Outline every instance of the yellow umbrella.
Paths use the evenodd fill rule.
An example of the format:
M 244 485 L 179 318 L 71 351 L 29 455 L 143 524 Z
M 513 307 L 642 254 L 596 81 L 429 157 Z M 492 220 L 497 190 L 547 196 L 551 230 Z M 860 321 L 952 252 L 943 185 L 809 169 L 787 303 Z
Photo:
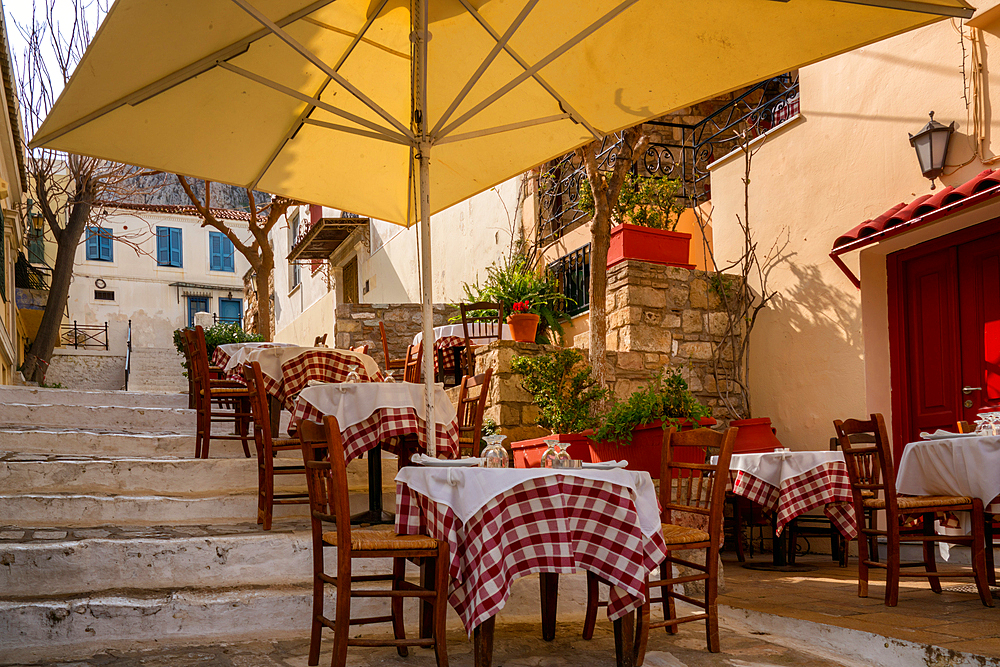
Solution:
M 408 225 L 421 221 L 424 341 L 433 340 L 430 298 L 430 215 L 556 156 L 609 133 L 751 83 L 947 17 L 971 17 L 972 9 L 962 0 L 377 0 L 117 0 L 68 84 L 31 144 L 244 186 Z M 433 355 L 425 353 L 425 378 L 433 382 Z M 428 444 L 433 447 L 433 424 L 428 423 Z M 427 391 L 428 415 L 432 414 L 432 391 Z

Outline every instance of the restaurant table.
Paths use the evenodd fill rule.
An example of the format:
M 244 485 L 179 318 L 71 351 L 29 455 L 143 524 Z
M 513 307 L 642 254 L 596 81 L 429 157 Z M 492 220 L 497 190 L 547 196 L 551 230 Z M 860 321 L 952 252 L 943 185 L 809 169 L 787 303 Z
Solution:
M 230 359 L 237 355 L 241 355 L 237 363 L 242 363 L 242 356 L 252 350 L 279 347 L 293 347 L 295 344 L 287 343 L 265 342 L 243 342 L 239 343 L 233 343 L 218 345 L 213 352 L 212 360 L 212 364 L 224 369 L 229 363 Z
M 909 443 L 905 446 L 897 467 L 896 484 L 897 493 L 908 495 L 931 495 L 964 496 L 981 499 L 987 513 L 1000 514 L 1000 436 L 983 436 L 976 434 L 954 434 L 953 437 L 926 440 Z M 954 527 L 964 534 L 971 532 L 969 512 L 958 512 L 953 515 L 957 521 Z M 989 573 L 990 585 L 996 585 L 996 570 Z
M 307 387 L 300 392 L 293 406 L 288 432 L 294 433 L 303 419 L 319 422 L 326 415 L 334 415 L 339 423 L 347 463 L 368 451 L 369 511 L 352 517 L 352 523 L 390 523 L 393 515 L 383 512 L 381 455 L 382 447 L 398 456 L 401 467 L 407 465 L 411 454 L 426 450 L 424 384 L 374 382 L 326 384 Z M 457 413 L 441 386 L 436 384 L 434 402 L 437 452 L 449 458 L 457 458 L 459 454 Z
M 833 525 L 848 539 L 854 539 L 859 532 L 852 505 L 853 497 L 843 453 L 838 451 L 779 451 L 763 453 L 733 454 L 730 465 L 732 492 L 774 512 L 775 543 L 772 549 L 772 564 L 746 564 L 750 569 L 805 569 L 811 566 L 787 565 L 783 536 L 783 528 L 797 516 L 821 506 Z
M 449 543 L 449 600 L 461 618 L 467 631 L 475 636 L 475 665 L 485 667 L 491 665 L 494 618 L 507 601 L 513 581 L 527 574 L 540 573 L 543 639 L 554 639 L 558 575 L 582 569 L 593 572 L 612 585 L 607 615 L 614 621 L 619 664 L 631 660 L 635 610 L 645 602 L 644 577 L 667 557 L 655 488 L 648 472 L 619 469 L 528 469 L 409 466 L 397 473 L 396 530 L 399 534 L 424 534 Z
M 461 366 L 460 356 L 466 345 L 465 333 L 463 323 L 440 326 L 434 328 L 434 366 L 435 372 L 453 370 L 455 374 L 456 383 L 460 382 L 459 370 Z M 501 330 L 501 338 L 505 340 L 512 340 L 508 325 L 503 324 Z M 422 340 L 422 332 L 415 334 L 412 343 L 413 347 L 419 345 Z M 495 327 L 487 325 L 487 330 L 491 332 L 495 331 Z M 439 352 L 441 360 L 439 362 Z

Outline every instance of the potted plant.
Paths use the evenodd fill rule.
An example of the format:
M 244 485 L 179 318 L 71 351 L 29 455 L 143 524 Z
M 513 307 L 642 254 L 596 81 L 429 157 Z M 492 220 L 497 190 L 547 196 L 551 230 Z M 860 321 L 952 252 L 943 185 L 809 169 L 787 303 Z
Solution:
M 531 312 L 531 306 L 528 300 L 512 303 L 512 313 L 506 317 L 512 340 L 519 342 L 535 342 L 536 338 L 536 334 L 540 319 L 539 315 Z
M 583 354 L 576 349 L 566 348 L 554 352 L 531 357 L 519 355 L 511 361 L 511 370 L 521 375 L 521 387 L 532 395 L 539 410 L 538 425 L 550 430 L 554 435 L 510 443 L 516 467 L 537 467 L 546 448 L 544 440 L 555 439 L 563 443 L 572 458 L 588 461 L 592 460 L 588 434 L 597 421 L 593 413 L 593 405 L 605 396 L 605 390 L 597 386 L 590 366 L 584 362 Z
M 608 254 L 608 267 L 630 258 L 631 259 L 692 269 L 695 265 L 689 264 L 691 234 L 675 231 L 680 215 L 685 209 L 681 195 L 682 184 L 680 180 L 657 177 L 646 177 L 629 174 L 626 178 L 611 214 L 610 244 Z M 581 185 L 580 206 L 583 211 L 593 214 L 593 201 L 588 181 L 584 180 Z
M 645 470 L 655 478 L 659 478 L 663 431 L 671 426 L 690 428 L 697 426 L 710 426 L 716 423 L 710 416 L 710 409 L 702 404 L 692 395 L 679 371 L 675 369 L 666 374 L 658 373 L 649 385 L 632 393 L 626 400 L 613 404 L 603 419 L 603 423 L 591 439 L 595 460 L 628 459 L 630 469 Z M 675 460 L 702 463 L 697 452 L 676 451 Z

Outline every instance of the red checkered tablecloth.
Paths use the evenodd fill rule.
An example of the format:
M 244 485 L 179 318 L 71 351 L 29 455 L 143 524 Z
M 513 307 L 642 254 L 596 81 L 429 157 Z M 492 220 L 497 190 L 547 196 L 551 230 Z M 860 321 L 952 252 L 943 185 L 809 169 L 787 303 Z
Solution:
M 455 367 L 455 356 L 452 350 L 456 347 L 465 347 L 466 341 L 464 338 L 456 336 L 445 336 L 435 340 L 434 345 L 434 367 L 435 373 L 442 369 L 439 368 L 438 350 L 442 352 L 444 366 L 443 370 L 448 371 L 453 371 Z
M 817 507 L 823 506 L 825 514 L 846 538 L 853 539 L 857 536 L 858 530 L 852 504 L 853 497 L 846 466 L 842 461 L 833 461 L 812 469 L 802 474 L 786 479 L 780 489 L 742 470 L 731 471 L 731 482 L 733 492 L 777 513 L 776 532 L 780 535 L 784 526 L 796 517 Z
M 281 401 L 286 410 L 293 411 L 296 395 L 312 381 L 327 383 L 345 382 L 352 367 L 356 366 L 362 382 L 380 382 L 384 380 L 382 372 L 376 372 L 374 377 L 369 376 L 363 364 L 359 363 L 356 357 L 344 354 L 335 349 L 311 349 L 285 362 L 281 367 L 282 377 L 278 379 L 263 375 L 266 392 Z
M 425 421 L 420 418 L 414 408 L 378 408 L 365 420 L 348 427 L 342 431 L 342 438 L 345 448 L 346 461 L 349 462 L 381 443 L 384 449 L 399 455 L 397 437 L 409 434 L 416 434 L 421 449 L 426 451 Z M 436 424 L 436 444 L 438 454 L 444 454 L 446 458 L 455 458 L 459 456 L 457 419 L 448 424 Z M 294 404 L 288 430 L 292 435 L 297 429 L 297 425 L 304 419 L 319 422 L 324 415 L 314 406 L 303 400 L 296 400 Z
M 396 531 L 400 534 L 425 534 L 450 543 L 450 600 L 469 632 L 503 608 L 514 580 L 531 572 L 572 573 L 580 569 L 591 571 L 612 584 L 608 615 L 613 621 L 638 608 L 644 601 L 644 576 L 666 558 L 666 546 L 659 531 L 649 538 L 642 533 L 634 502 L 625 488 L 605 481 L 564 475 L 553 475 L 528 480 L 494 498 L 463 524 L 449 507 L 417 492 L 397 481 Z

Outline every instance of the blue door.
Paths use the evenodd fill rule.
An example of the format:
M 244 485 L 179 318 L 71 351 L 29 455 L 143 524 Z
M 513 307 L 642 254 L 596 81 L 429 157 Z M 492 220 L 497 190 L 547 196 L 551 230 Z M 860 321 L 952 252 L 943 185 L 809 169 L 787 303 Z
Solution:
M 209 299 L 206 297 L 188 297 L 188 327 L 194 327 L 194 315 L 198 312 L 209 312 Z
M 240 325 L 242 320 L 242 299 L 231 299 L 223 298 L 219 300 L 219 321 L 233 323 Z

